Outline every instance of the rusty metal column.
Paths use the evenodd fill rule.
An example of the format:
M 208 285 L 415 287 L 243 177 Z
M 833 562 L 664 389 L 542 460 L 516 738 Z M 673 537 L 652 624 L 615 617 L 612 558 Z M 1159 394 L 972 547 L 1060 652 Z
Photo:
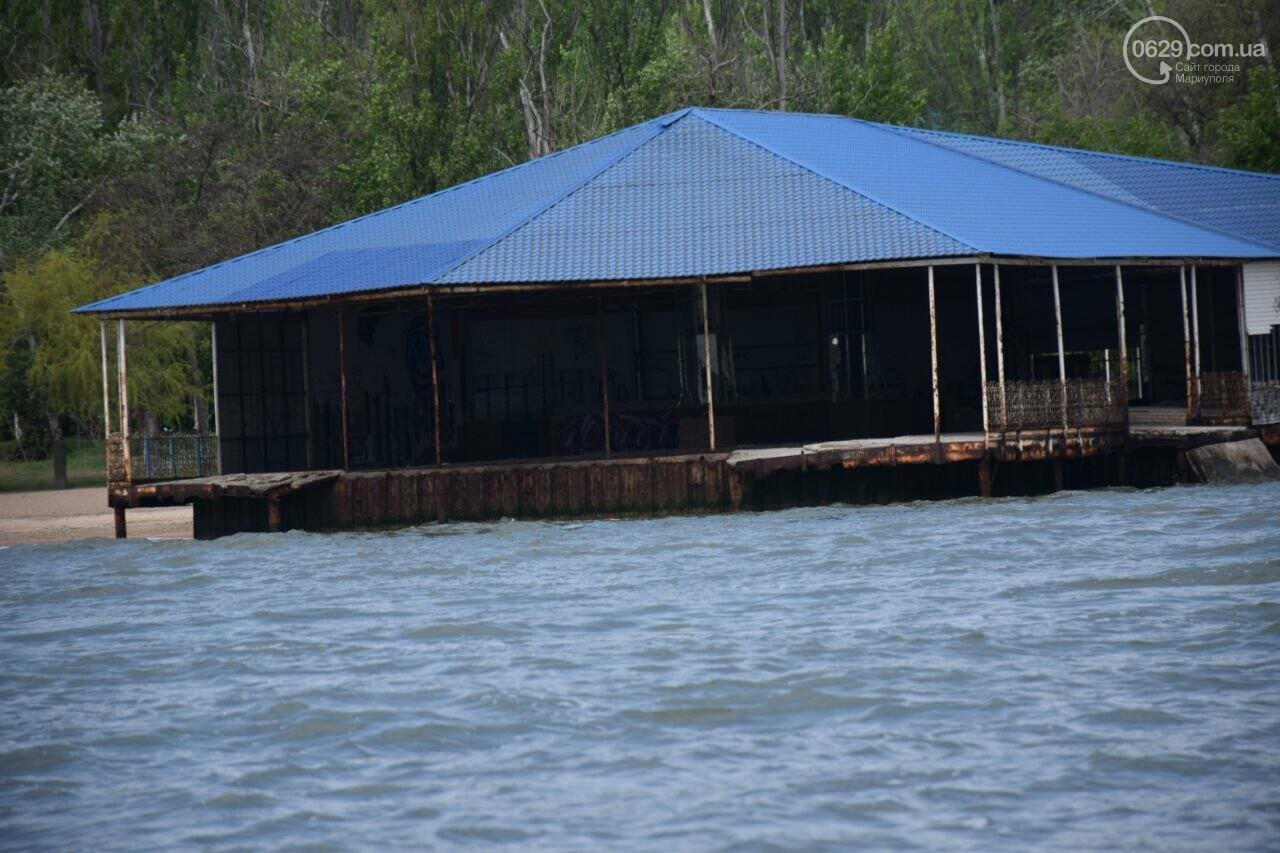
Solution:
M 1195 417 L 1194 382 L 1192 367 L 1192 347 L 1188 308 L 1186 273 L 1186 266 L 1179 266 L 1182 315 L 1184 334 L 1184 364 L 1186 376 L 1186 420 L 1189 425 Z
M 343 466 L 344 470 L 350 470 L 350 439 L 346 344 L 345 313 L 344 308 L 340 305 L 338 309 L 340 378 Z
M 1201 393 L 1201 356 L 1199 336 L 1197 266 L 1193 264 L 1190 268 L 1190 298 L 1194 387 L 1196 402 L 1196 413 L 1199 414 Z
M 928 299 L 930 327 L 931 357 L 931 374 L 933 418 L 935 445 L 935 462 L 940 461 L 941 427 L 939 371 L 937 319 L 934 267 L 930 264 L 927 268 Z
M 219 393 L 218 337 L 217 332 L 217 319 L 211 323 L 211 344 L 213 391 L 214 425 L 217 468 L 218 474 L 222 474 L 221 404 Z
M 110 435 L 110 409 L 109 376 L 107 334 L 106 321 L 102 320 L 100 324 L 101 350 L 101 365 L 104 415 L 103 428 L 104 446 Z
M 1068 413 L 1067 380 L 1065 374 L 1065 354 L 1058 270 L 1058 265 L 1051 265 L 1053 294 L 1058 355 L 1058 360 L 1061 398 L 1061 407 L 1063 434 L 1063 449 L 1065 453 L 1067 439 L 1068 425 Z
M 1249 388 L 1250 366 L 1248 352 L 1248 334 L 1245 311 L 1243 272 L 1243 265 L 1236 265 L 1236 291 L 1238 334 L 1240 346 L 1241 370 L 1244 375 L 1246 383 L 1246 388 Z
M 712 369 L 712 352 L 709 334 L 709 316 L 707 286 L 704 281 L 700 286 L 700 293 L 702 310 L 703 342 L 705 365 L 705 385 L 709 438 L 709 450 L 716 451 L 716 436 L 714 412 Z
M 982 417 L 984 441 L 989 428 L 987 375 L 985 333 L 982 279 L 982 271 L 981 264 L 975 264 L 975 282 L 980 366 Z
M 284 532 L 285 525 L 284 520 L 282 502 L 278 499 L 270 499 L 267 501 L 268 517 L 268 528 L 269 532 Z
M 1236 265 L 1236 293 L 1238 334 L 1240 346 L 1241 370 L 1245 395 L 1243 403 L 1248 423 L 1252 424 L 1250 367 L 1248 351 L 1248 332 L 1246 320 L 1244 297 L 1243 265 Z
M 430 344 L 434 442 L 436 465 L 443 465 L 440 408 L 439 383 L 438 352 L 434 298 L 430 292 L 427 297 L 428 317 L 428 331 Z
M 1125 309 L 1122 270 L 1121 265 L 1116 265 L 1115 269 L 1116 283 L 1116 306 L 1118 329 L 1118 344 L 1120 356 L 1120 376 L 1121 392 L 1119 396 L 1120 403 L 1124 408 L 1124 421 L 1127 432 L 1129 397 L 1129 374 Z
M 993 270 L 995 310 L 997 345 L 997 364 L 998 380 L 1000 388 L 1000 401 L 1001 423 L 1002 430 L 1007 429 L 1007 401 L 1005 377 L 1002 313 L 1002 301 L 1000 283 L 1000 268 L 998 263 L 993 263 Z
M 603 304 L 603 298 L 598 296 L 595 321 L 596 342 L 601 380 L 603 430 L 604 449 L 606 458 L 611 458 L 611 425 L 610 402 L 608 384 L 608 368 L 607 345 L 604 323 Z
M 1127 408 L 1128 402 L 1129 375 L 1127 341 L 1127 335 L 1122 270 L 1121 265 L 1116 265 L 1115 269 L 1116 283 L 1116 306 L 1118 329 L 1118 345 L 1120 352 L 1120 374 L 1123 392 L 1123 399 Z
M 125 319 L 119 319 L 117 330 L 117 344 L 119 405 L 120 413 L 120 434 L 122 446 L 122 460 L 124 468 L 126 482 L 132 482 L 131 450 L 130 446 L 128 404 L 127 365 L 125 326 Z

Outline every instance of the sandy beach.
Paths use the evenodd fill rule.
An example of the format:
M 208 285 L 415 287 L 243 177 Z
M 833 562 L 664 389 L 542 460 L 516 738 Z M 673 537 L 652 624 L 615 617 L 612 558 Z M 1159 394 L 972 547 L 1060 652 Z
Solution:
M 114 534 L 114 516 L 106 501 L 106 490 L 102 486 L 78 489 L 0 493 L 0 545 L 59 542 L 87 538 L 112 538 Z M 190 538 L 192 534 L 192 511 L 190 506 L 129 509 L 127 515 L 129 538 Z

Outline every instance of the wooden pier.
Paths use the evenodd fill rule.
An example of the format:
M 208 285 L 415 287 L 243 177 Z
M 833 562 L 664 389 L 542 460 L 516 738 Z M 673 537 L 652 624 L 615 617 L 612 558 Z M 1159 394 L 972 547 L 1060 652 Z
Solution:
M 433 522 L 528 518 L 617 517 L 758 510 L 836 503 L 865 504 L 908 500 L 1032 494 L 1062 489 L 1120 485 L 1167 485 L 1192 478 L 1184 454 L 1195 447 L 1263 435 L 1275 448 L 1280 434 L 1242 427 L 1195 427 L 1150 425 L 1127 434 L 1111 431 L 1029 432 L 992 439 L 980 433 L 866 439 L 730 451 L 614 458 L 546 460 L 367 471 L 319 471 L 227 475 L 111 487 L 108 500 L 121 517 L 127 507 L 194 504 L 194 537 L 204 539 L 251 531 L 384 529 Z

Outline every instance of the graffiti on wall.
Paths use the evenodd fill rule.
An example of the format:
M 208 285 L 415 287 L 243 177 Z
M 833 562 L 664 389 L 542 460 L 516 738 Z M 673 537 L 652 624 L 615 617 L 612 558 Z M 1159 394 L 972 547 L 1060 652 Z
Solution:
M 656 413 L 626 413 L 612 414 L 610 418 L 610 447 L 615 452 L 639 452 L 677 449 L 678 443 L 678 424 L 672 412 Z M 602 452 L 604 448 L 603 418 L 598 412 L 576 416 L 567 422 L 560 432 L 559 441 L 560 449 L 567 454 Z

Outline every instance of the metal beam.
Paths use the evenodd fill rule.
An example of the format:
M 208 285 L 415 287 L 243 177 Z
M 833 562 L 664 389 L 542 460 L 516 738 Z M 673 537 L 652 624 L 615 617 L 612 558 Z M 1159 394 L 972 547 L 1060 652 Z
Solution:
M 234 303 L 223 306 L 178 307 L 160 310 L 102 312 L 100 316 L 109 319 L 194 319 L 207 320 L 221 314 L 244 312 L 269 312 L 316 307 L 334 307 L 340 304 L 358 304 L 422 298 L 428 292 L 440 295 L 564 292 L 690 285 L 699 282 L 721 283 L 750 282 L 758 279 L 826 271 L 899 269 L 984 263 L 996 263 L 1015 266 L 1044 266 L 1057 260 L 1044 257 L 995 255 L 984 253 L 964 256 L 822 265 L 769 270 L 759 270 L 744 274 L 698 277 L 676 277 L 598 281 L 550 282 L 462 285 L 439 285 L 421 284 L 382 290 L 305 299 Z M 1239 258 L 1182 258 L 1126 256 L 1070 259 L 1072 266 L 1112 266 L 1118 263 L 1134 266 L 1166 266 L 1181 265 L 1193 260 L 1201 266 L 1232 266 L 1251 259 Z
M 611 425 L 610 402 L 608 384 L 608 368 L 607 343 L 605 331 L 603 307 L 603 298 L 597 298 L 595 322 L 596 342 L 601 383 L 603 430 L 603 442 L 606 459 L 611 457 Z
M 709 442 L 709 449 L 714 452 L 717 448 L 714 409 L 712 369 L 712 352 L 709 331 L 709 316 L 707 286 L 705 282 L 700 285 L 700 292 L 702 312 L 703 338 L 703 344 L 705 364 L 705 390 L 706 396 Z
M 1058 354 L 1059 377 L 1060 381 L 1063 436 L 1064 450 L 1067 436 L 1068 424 L 1067 382 L 1065 374 L 1065 355 L 1060 293 L 1058 266 L 1054 263 L 1051 267 L 1052 277 L 1052 286 Z
M 1244 265 L 1235 267 L 1235 319 L 1240 339 L 1240 373 L 1244 373 L 1244 385 L 1248 388 L 1249 380 L 1249 328 L 1244 319 Z
M 304 409 L 305 461 L 308 471 L 314 468 L 314 458 L 312 412 L 313 407 L 310 352 L 309 313 L 303 313 L 301 319 L 302 352 L 303 364 L 302 374 L 304 389 L 303 399 Z
M 1199 336 L 1197 269 L 1193 263 L 1190 269 L 1190 295 L 1193 365 L 1194 387 L 1196 398 L 1196 409 L 1198 414 L 1201 391 L 1201 352 Z
M 223 474 L 222 463 L 221 401 L 219 393 L 219 372 L 217 322 L 215 319 L 211 324 L 211 340 L 214 418 L 214 430 L 216 438 L 216 448 L 217 470 L 219 474 Z
M 1192 346 L 1188 308 L 1188 303 L 1186 273 L 1186 267 L 1182 265 L 1179 269 L 1182 313 L 1182 320 L 1184 332 L 1184 365 L 1186 377 L 1186 421 L 1191 424 L 1195 417 L 1194 382 L 1192 366 Z
M 110 437 L 110 406 L 107 328 L 106 320 L 100 322 L 101 354 L 101 366 L 103 397 L 103 410 L 104 414 L 103 429 L 103 435 L 104 441 Z
M 129 429 L 126 340 L 124 319 L 119 319 L 117 323 L 117 358 L 120 421 L 120 434 L 122 441 L 122 457 L 125 473 L 126 482 L 132 482 L 131 450 L 129 439 Z
M 434 443 L 436 465 L 443 465 L 441 425 L 439 385 L 439 365 L 434 295 L 428 294 L 427 302 L 428 312 L 428 329 L 430 345 Z
M 1240 347 L 1241 371 L 1244 377 L 1244 384 L 1246 395 L 1246 407 L 1250 414 L 1249 420 L 1252 424 L 1251 390 L 1250 367 L 1248 349 L 1248 335 L 1245 310 L 1243 272 L 1243 265 L 1236 266 L 1236 291 L 1237 329 Z
M 940 390 L 936 301 L 934 268 L 931 264 L 927 269 L 928 300 L 930 327 L 931 357 L 931 372 L 933 419 L 935 446 L 935 455 L 940 451 L 941 435 Z
M 983 297 L 982 278 L 982 269 L 981 264 L 975 264 L 975 284 L 978 332 L 982 414 L 983 431 L 985 435 L 989 428 L 987 376 L 986 351 Z
M 341 410 L 343 465 L 343 470 L 349 470 L 351 466 L 350 453 L 350 427 L 348 389 L 348 376 L 346 346 L 345 310 L 339 305 L 338 314 L 338 323 Z
M 1002 301 L 1000 279 L 1000 266 L 997 262 L 993 267 L 993 274 L 995 309 L 997 348 L 997 370 L 1000 389 L 1000 407 L 1002 429 L 1008 423 L 1007 416 L 1007 399 L 1005 377 L 1004 348 L 1004 342 L 1002 316 Z
M 1122 392 L 1121 401 L 1125 408 L 1126 423 L 1128 419 L 1129 369 L 1128 364 L 1127 336 L 1123 282 L 1121 265 L 1116 265 L 1115 269 L 1116 291 L 1116 309 L 1118 329 L 1118 346 L 1120 354 L 1120 379 Z

